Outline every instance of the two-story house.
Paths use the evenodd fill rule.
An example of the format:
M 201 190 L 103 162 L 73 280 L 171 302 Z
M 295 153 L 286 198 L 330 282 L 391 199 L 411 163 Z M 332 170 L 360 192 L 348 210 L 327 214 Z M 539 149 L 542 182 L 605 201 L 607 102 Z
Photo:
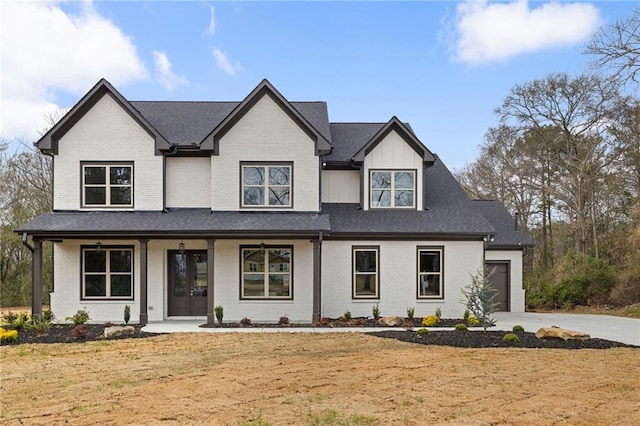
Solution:
M 293 321 L 309 322 L 350 312 L 355 316 L 370 316 L 376 303 L 383 314 L 404 316 L 408 307 L 414 307 L 417 315 L 426 315 L 440 308 L 445 316 L 460 317 L 464 309 L 461 290 L 487 263 L 497 271 L 492 276 L 501 310 L 523 311 L 522 250 L 533 243 L 499 202 L 470 200 L 445 165 L 417 137 L 409 125 L 394 117 L 385 123 L 330 123 L 325 102 L 291 102 L 264 79 L 242 102 L 136 102 L 125 99 L 111 84 L 101 79 L 36 145 L 41 151 L 53 157 L 53 211 L 33 219 L 16 230 L 33 245 L 34 314 L 42 310 L 42 241 L 53 241 L 54 289 L 50 296 L 52 311 L 61 319 L 85 308 L 95 321 L 120 321 L 126 304 L 141 323 L 176 318 L 205 317 L 213 323 L 215 306 L 222 305 L 225 320 L 276 321 L 285 314 Z

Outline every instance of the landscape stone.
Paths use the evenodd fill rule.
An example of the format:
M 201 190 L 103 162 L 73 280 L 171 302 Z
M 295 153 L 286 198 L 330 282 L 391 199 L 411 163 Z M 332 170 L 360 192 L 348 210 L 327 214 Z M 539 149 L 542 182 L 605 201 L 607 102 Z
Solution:
M 134 334 L 135 330 L 133 326 L 113 326 L 109 327 L 105 327 L 104 332 L 104 337 L 108 339 L 116 337 L 129 336 Z
M 397 316 L 389 316 L 387 317 L 383 317 L 379 319 L 379 324 L 382 326 L 401 326 L 405 323 L 404 318 Z
M 556 338 L 566 340 L 585 340 L 590 339 L 590 335 L 579 331 L 569 330 L 554 326 L 550 328 L 540 328 L 535 334 L 537 338 Z

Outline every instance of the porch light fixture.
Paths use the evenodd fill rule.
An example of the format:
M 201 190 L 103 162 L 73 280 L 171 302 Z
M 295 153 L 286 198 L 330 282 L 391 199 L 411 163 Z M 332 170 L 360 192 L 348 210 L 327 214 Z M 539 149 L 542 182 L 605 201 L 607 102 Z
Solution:
M 179 252 L 180 254 L 184 254 L 185 250 L 185 245 L 183 241 L 181 239 L 181 241 L 178 246 L 179 248 Z
M 260 251 L 263 256 L 265 252 L 265 246 L 263 240 L 260 245 Z
M 102 250 L 102 243 L 99 241 L 97 241 L 95 245 L 96 247 L 97 252 L 101 252 Z

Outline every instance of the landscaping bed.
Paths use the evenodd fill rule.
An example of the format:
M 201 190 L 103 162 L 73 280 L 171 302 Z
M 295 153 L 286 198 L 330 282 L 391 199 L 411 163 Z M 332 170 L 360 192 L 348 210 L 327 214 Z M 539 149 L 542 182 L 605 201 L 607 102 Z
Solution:
M 86 335 L 80 336 L 72 330 L 76 327 L 72 324 L 52 324 L 45 332 L 40 333 L 35 330 L 25 327 L 18 331 L 17 341 L 3 341 L 1 346 L 10 345 L 15 345 L 29 343 L 80 343 L 88 341 L 105 340 L 104 333 L 105 325 L 101 324 L 83 324 L 86 331 Z M 141 331 L 142 326 L 137 324 L 131 326 L 135 329 L 133 335 L 109 338 L 109 340 L 117 339 L 138 338 L 143 338 L 155 336 L 156 334 L 148 333 Z

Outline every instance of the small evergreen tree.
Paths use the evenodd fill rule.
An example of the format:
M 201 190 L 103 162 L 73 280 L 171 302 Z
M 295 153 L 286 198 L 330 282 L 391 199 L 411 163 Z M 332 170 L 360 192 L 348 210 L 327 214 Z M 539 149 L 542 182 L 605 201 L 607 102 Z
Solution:
M 466 309 L 478 319 L 486 333 L 487 327 L 495 326 L 496 320 L 493 316 L 496 310 L 497 304 L 493 300 L 497 291 L 492 285 L 489 279 L 491 274 L 489 271 L 480 269 L 476 274 L 471 276 L 471 282 L 465 286 L 462 290 L 463 295 L 465 299 L 461 302 L 466 305 Z

